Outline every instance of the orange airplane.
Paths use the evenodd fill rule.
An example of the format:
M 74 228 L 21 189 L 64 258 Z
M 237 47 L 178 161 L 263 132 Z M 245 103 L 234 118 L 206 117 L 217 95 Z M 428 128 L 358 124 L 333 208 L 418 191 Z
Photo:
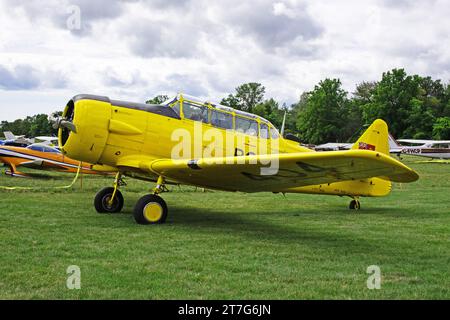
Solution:
M 22 177 L 30 177 L 30 174 L 23 173 L 17 170 L 18 166 L 41 170 L 51 170 L 69 173 L 77 173 L 80 163 L 80 162 L 69 158 L 61 153 L 58 149 L 42 144 L 33 144 L 25 148 L 21 147 L 4 146 L 0 146 L 0 162 L 2 162 L 10 168 L 4 172 L 8 175 Z M 80 173 L 89 174 L 108 174 L 117 170 L 116 169 L 100 165 L 94 165 L 87 163 L 82 163 L 82 167 L 80 169 Z

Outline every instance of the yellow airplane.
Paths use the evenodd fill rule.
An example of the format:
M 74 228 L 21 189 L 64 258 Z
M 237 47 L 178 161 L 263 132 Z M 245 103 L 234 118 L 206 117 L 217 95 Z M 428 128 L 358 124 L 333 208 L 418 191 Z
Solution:
M 272 124 L 262 117 L 198 99 L 187 95 L 179 94 L 172 101 L 159 105 L 153 105 L 111 100 L 107 96 L 77 95 L 67 103 L 62 117 L 54 124 L 59 130 L 59 142 L 62 152 L 71 158 L 81 161 L 115 168 L 118 172 L 113 185 L 102 190 L 95 197 L 94 206 L 99 213 L 113 213 L 121 211 L 124 200 L 119 188 L 123 183 L 122 177 L 126 176 L 156 182 L 156 186 L 149 195 L 142 197 L 135 206 L 134 217 L 138 224 L 151 224 L 164 223 L 168 213 L 167 205 L 159 195 L 166 190 L 167 184 L 184 184 L 219 190 L 249 192 L 300 193 L 346 196 L 351 196 L 350 209 L 360 209 L 359 197 L 383 197 L 391 192 L 391 182 L 412 182 L 418 179 L 417 173 L 389 155 L 388 128 L 384 120 L 375 120 L 349 151 L 316 152 L 302 146 L 297 142 L 283 138 Z

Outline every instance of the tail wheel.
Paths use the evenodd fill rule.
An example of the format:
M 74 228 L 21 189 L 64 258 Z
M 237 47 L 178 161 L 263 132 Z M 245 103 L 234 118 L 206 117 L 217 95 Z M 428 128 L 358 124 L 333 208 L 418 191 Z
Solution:
M 352 200 L 349 205 L 349 209 L 354 210 L 359 210 L 361 206 L 360 207 L 360 202 L 357 200 Z
M 168 211 L 167 205 L 164 200 L 160 197 L 156 195 L 146 195 L 139 200 L 136 205 L 134 211 L 134 215 L 135 221 L 139 224 L 147 225 L 150 224 L 161 224 L 165 222 L 167 217 Z
M 113 202 L 111 204 L 110 201 L 114 192 L 114 187 L 107 187 L 98 192 L 95 198 L 94 203 L 95 208 L 98 213 L 117 213 L 121 211 L 123 207 L 124 203 L 124 199 L 122 193 L 117 189 Z

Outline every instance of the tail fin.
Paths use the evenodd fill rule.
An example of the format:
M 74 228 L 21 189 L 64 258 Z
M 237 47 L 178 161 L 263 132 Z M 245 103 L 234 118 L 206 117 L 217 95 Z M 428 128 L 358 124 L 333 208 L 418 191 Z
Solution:
M 389 139 L 389 145 L 391 149 L 397 148 L 401 147 L 401 146 L 389 132 L 388 141 Z
M 3 133 L 7 141 L 8 140 L 15 140 L 16 138 L 16 137 L 13 133 L 9 131 L 6 131 Z
M 363 149 L 377 151 L 389 155 L 389 150 L 388 135 L 389 137 L 388 128 L 386 122 L 380 119 L 376 119 L 370 126 L 356 142 L 352 147 L 352 149 Z

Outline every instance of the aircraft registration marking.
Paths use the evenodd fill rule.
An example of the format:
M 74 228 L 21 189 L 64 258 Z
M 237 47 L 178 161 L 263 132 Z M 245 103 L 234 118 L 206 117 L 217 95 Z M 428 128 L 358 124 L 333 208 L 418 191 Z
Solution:
M 408 154 L 420 154 L 422 153 L 422 149 L 418 148 L 406 148 L 408 149 L 403 149 L 402 148 L 401 153 Z

